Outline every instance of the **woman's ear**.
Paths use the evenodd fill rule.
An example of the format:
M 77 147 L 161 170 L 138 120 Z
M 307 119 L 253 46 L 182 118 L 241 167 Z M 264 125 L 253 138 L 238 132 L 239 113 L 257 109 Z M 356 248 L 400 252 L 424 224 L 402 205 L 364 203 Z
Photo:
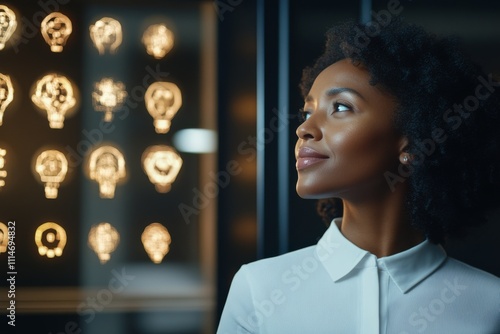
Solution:
M 408 152 L 409 141 L 407 137 L 406 136 L 402 136 L 398 144 L 398 154 L 400 163 L 407 165 L 411 162 L 412 158 Z
M 405 136 L 401 136 L 401 137 L 398 144 L 398 153 L 401 154 L 407 152 L 408 147 L 409 145 L 409 141 L 407 137 Z

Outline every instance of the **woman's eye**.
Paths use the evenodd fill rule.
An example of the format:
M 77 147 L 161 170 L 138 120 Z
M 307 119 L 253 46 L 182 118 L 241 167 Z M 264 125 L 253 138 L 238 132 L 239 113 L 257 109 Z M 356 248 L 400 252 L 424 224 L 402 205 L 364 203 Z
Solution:
M 300 109 L 298 113 L 299 114 L 299 118 L 301 122 L 305 122 L 310 116 L 310 112 L 308 111 L 306 111 L 302 109 Z
M 350 111 L 351 109 L 352 108 L 344 104 L 340 103 L 336 102 L 338 103 L 334 103 L 334 112 L 339 112 Z

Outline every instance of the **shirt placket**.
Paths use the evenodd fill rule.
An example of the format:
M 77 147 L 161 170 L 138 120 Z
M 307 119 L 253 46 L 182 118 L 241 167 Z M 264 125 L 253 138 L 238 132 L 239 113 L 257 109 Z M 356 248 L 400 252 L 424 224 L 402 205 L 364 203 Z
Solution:
M 361 284 L 362 288 L 361 300 L 361 310 L 362 320 L 360 328 L 360 333 L 367 334 L 380 334 L 380 319 L 379 321 L 380 314 L 380 310 L 379 312 L 380 304 L 379 280 L 377 264 L 375 258 L 372 254 L 367 260 L 366 266 L 363 271 Z
M 388 303 L 389 293 L 390 277 L 389 273 L 384 263 L 381 262 L 381 260 L 377 260 L 378 267 L 379 289 L 380 298 L 379 309 L 379 317 L 380 321 L 379 326 L 381 334 L 387 334 L 387 326 L 389 314 L 388 311 Z

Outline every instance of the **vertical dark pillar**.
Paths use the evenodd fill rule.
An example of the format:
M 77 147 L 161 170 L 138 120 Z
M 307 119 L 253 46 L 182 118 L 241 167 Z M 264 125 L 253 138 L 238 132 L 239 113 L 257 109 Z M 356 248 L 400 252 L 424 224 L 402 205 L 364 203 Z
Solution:
M 288 88 L 288 0 L 272 1 L 259 0 L 257 4 L 257 142 L 258 152 L 257 169 L 258 253 L 259 258 L 277 255 L 288 250 L 288 147 L 288 124 L 287 120 Z

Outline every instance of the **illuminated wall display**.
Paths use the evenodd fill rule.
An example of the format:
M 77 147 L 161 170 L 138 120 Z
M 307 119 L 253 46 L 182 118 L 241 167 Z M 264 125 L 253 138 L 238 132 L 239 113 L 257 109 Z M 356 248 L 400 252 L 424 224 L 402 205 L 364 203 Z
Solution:
M 17 27 L 17 22 L 15 13 L 11 9 L 4 5 L 0 5 L 0 50 L 4 49 L 7 42 L 15 31 Z
M 62 254 L 67 241 L 66 231 L 61 226 L 56 223 L 52 222 L 46 222 L 38 227 L 35 233 L 35 242 L 38 248 L 38 251 L 41 256 L 46 256 L 49 258 L 53 258 L 56 256 L 60 257 Z
M 3 123 L 3 116 L 5 111 L 8 106 L 12 101 L 14 97 L 14 91 L 10 76 L 6 75 L 0 73 L 0 127 Z
M 92 226 L 88 236 L 88 244 L 97 255 L 102 265 L 103 264 L 110 260 L 110 255 L 117 247 L 119 243 L 120 239 L 119 233 L 117 231 L 112 225 L 106 222 L 102 222 L 100 224 Z
M 116 82 L 109 78 L 103 78 L 102 80 L 94 84 L 94 91 L 92 94 L 94 109 L 97 111 L 105 113 L 104 117 L 104 121 L 111 122 L 113 118 L 113 112 L 120 108 L 123 104 L 127 96 L 127 92 L 125 90 L 125 85 L 121 82 Z
M 68 162 L 65 156 L 62 152 L 55 150 L 47 150 L 40 153 L 37 158 L 35 164 L 35 170 L 39 175 L 41 180 L 45 185 L 45 195 L 47 199 L 57 199 L 59 186 L 64 180 L 68 170 Z
M 145 94 L 145 101 L 146 107 L 149 113 L 154 119 L 154 125 L 157 133 L 164 134 L 170 131 L 171 121 L 174 117 L 182 105 L 182 96 L 180 90 L 176 84 L 169 82 L 155 82 L 149 86 Z
M 0 189 L 5 186 L 5 180 L 4 180 L 7 176 L 7 171 L 4 170 L 5 166 L 5 157 L 7 153 L 8 152 L 4 149 L 1 149 L 0 147 Z
M 173 48 L 174 44 L 174 35 L 172 31 L 167 28 L 164 24 L 156 24 L 148 27 L 145 31 L 143 35 L 142 41 L 146 48 L 147 53 L 152 56 L 156 59 L 161 59 Z
M 122 31 L 122 27 L 119 21 L 112 18 L 107 17 L 103 17 L 95 22 L 95 24 L 91 25 L 89 29 L 91 39 L 94 45 L 97 49 L 100 55 L 105 54 L 107 50 L 112 54 L 116 52 L 119 46 L 121 45 L 123 36 Z
M 53 73 L 45 76 L 41 79 L 37 81 L 35 91 L 32 96 L 32 100 L 35 105 L 41 109 L 46 111 L 50 127 L 54 129 L 60 129 L 64 127 L 65 114 L 75 106 L 77 101 L 74 96 L 74 91 L 73 86 L 69 79 L 63 76 Z
M 4 257 L 7 270 L 21 274 L 16 279 L 18 311 L 25 321 L 19 323 L 21 333 L 63 330 L 66 323 L 89 297 L 102 306 L 114 298 L 107 308 L 112 314 L 87 323 L 77 316 L 83 331 L 97 334 L 104 323 L 116 332 L 211 332 L 215 313 L 218 197 L 211 196 L 217 164 L 217 83 L 218 17 L 210 1 L 59 1 L 56 7 L 46 1 L 13 1 L 0 2 L 0 260 Z M 14 230 L 9 221 L 16 222 L 16 264 L 11 256 L 12 269 L 7 268 L 9 232 Z M 189 317 L 190 322 L 167 321 L 155 322 L 156 311 L 166 309 L 176 316 Z M 107 293 L 109 282 L 118 277 L 129 283 L 124 294 Z M 132 326 L 122 326 L 124 316 L 133 320 Z M 46 319 L 41 325 L 38 318 L 42 313 Z
M 0 254 L 3 253 L 5 253 L 7 251 L 8 241 L 8 228 L 4 223 L 0 222 Z
M 71 21 L 68 17 L 61 13 L 57 12 L 54 12 L 47 15 L 41 24 L 41 32 L 43 37 L 46 42 L 50 47 L 51 51 L 56 53 L 64 51 L 62 50 L 72 32 L 72 25 Z
M 94 150 L 90 155 L 89 163 L 90 177 L 93 180 L 99 183 L 100 197 L 109 199 L 114 197 L 116 184 L 126 176 L 125 161 L 123 154 L 116 148 L 112 146 L 103 146 Z
M 171 243 L 171 237 L 166 227 L 158 223 L 152 223 L 146 227 L 143 233 L 142 232 L 141 240 L 144 246 L 146 252 L 152 261 L 156 264 L 161 263 L 165 255 L 169 252 L 170 248 L 169 246 Z

